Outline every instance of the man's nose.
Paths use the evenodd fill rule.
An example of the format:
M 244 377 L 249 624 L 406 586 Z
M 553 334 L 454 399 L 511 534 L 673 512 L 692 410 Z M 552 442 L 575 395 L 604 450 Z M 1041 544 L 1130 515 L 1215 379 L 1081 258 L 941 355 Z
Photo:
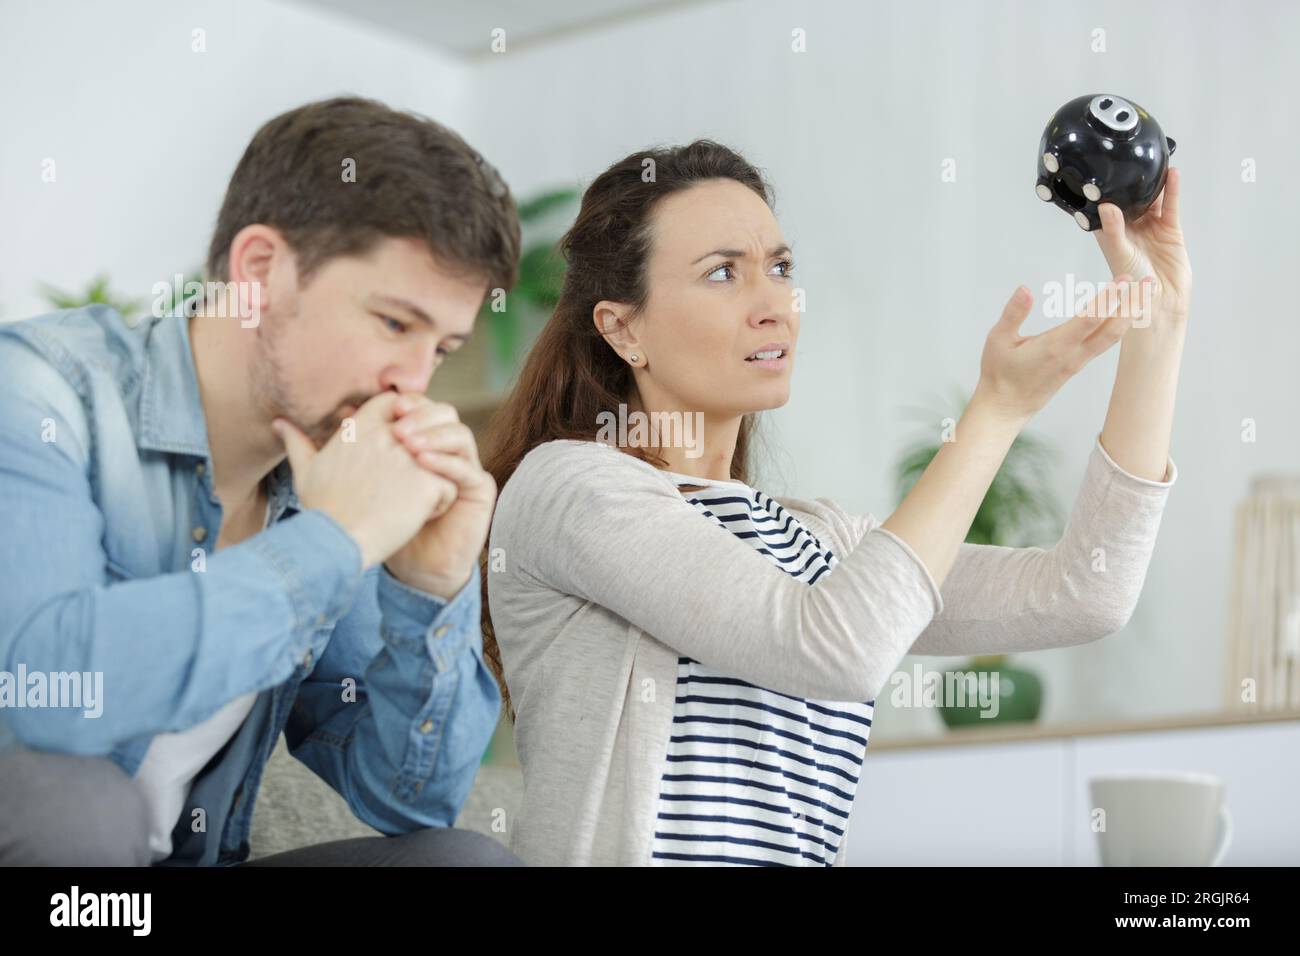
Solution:
M 436 343 L 429 346 L 410 350 L 402 356 L 401 360 L 388 366 L 381 377 L 380 385 L 382 389 L 395 389 L 400 392 L 424 393 L 428 387 L 436 364 Z

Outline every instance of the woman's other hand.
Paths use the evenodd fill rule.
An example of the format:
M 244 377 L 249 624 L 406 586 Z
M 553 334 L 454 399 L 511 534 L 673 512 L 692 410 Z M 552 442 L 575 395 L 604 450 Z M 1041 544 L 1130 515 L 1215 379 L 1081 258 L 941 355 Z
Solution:
M 1031 310 L 1033 295 L 1023 286 L 1015 291 L 986 340 L 981 362 L 981 374 L 973 398 L 1022 426 L 1049 401 L 1062 385 L 1094 358 L 1118 342 L 1141 314 L 1140 290 L 1128 275 L 1121 275 L 1101 289 L 1073 318 L 1038 335 L 1022 336 L 1018 331 Z

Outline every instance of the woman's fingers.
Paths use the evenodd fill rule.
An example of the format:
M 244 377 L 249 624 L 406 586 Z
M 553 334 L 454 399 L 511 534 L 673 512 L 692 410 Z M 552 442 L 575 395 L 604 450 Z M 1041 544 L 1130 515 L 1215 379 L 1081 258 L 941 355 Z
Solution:
M 1161 218 L 1163 223 L 1175 228 L 1180 228 L 1180 200 L 1181 174 L 1180 170 L 1174 167 L 1169 167 L 1165 185 L 1162 195 L 1162 209 Z
M 1161 191 L 1158 195 L 1142 218 L 1145 219 L 1149 216 L 1153 220 L 1159 220 L 1163 217 L 1163 213 L 1165 196 L 1165 190 L 1163 187 Z
M 1128 235 L 1127 225 L 1120 209 L 1114 203 L 1104 203 L 1097 207 L 1103 228 L 1094 232 L 1099 247 L 1113 275 L 1132 273 L 1138 264 L 1139 254 L 1138 250 Z
M 1108 349 L 1121 339 L 1141 313 L 1138 283 L 1131 282 L 1127 276 L 1106 285 L 1083 310 L 1083 323 L 1079 328 L 1088 330 L 1078 344 L 1079 356 L 1085 363 Z
M 1014 342 L 1019 339 L 1019 330 L 1030 312 L 1033 301 L 1033 297 L 1028 288 L 1022 285 L 1015 290 L 1005 306 L 1000 317 L 993 330 L 995 334 L 1005 336 Z
M 1043 337 L 1059 347 L 1067 351 L 1081 343 L 1096 331 L 1111 316 L 1118 301 L 1117 293 L 1120 286 L 1129 284 L 1130 276 L 1122 274 L 1103 286 L 1073 317 L 1057 326 L 1042 333 Z
M 1108 348 L 1118 340 L 1132 323 L 1131 310 L 1125 304 L 1136 299 L 1136 295 L 1122 290 L 1132 285 L 1127 276 L 1121 276 L 1105 285 L 1069 320 L 1035 337 L 1049 355 L 1072 375 L 1095 356 Z

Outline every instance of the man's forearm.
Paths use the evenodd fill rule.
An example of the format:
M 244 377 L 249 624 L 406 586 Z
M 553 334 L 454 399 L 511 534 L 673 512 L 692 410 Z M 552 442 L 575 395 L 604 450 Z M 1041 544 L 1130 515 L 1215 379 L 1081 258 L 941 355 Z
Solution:
M 394 834 L 425 826 L 452 827 L 498 721 L 501 701 L 498 685 L 481 656 L 479 579 L 477 575 L 447 604 L 417 592 L 380 570 L 375 602 L 363 602 L 335 628 L 330 647 L 307 682 L 302 685 L 287 733 L 292 753 L 345 797 L 358 817 L 382 832 Z M 362 662 L 376 630 L 385 645 L 376 657 Z M 348 677 L 355 681 L 356 694 L 348 698 L 339 693 Z

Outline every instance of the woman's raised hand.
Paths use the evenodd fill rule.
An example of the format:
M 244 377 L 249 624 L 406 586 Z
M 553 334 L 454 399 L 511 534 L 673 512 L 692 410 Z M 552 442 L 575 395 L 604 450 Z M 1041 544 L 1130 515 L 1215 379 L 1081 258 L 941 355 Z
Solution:
M 1134 223 L 1127 225 L 1121 211 L 1113 203 L 1103 203 L 1098 207 L 1103 229 L 1094 231 L 1097 243 L 1114 275 L 1127 275 L 1142 279 L 1149 277 L 1153 280 L 1151 300 L 1151 321 L 1158 327 L 1185 323 L 1190 307 L 1192 284 L 1192 272 L 1180 222 L 1181 171 L 1171 166 L 1162 192 L 1150 209 Z

